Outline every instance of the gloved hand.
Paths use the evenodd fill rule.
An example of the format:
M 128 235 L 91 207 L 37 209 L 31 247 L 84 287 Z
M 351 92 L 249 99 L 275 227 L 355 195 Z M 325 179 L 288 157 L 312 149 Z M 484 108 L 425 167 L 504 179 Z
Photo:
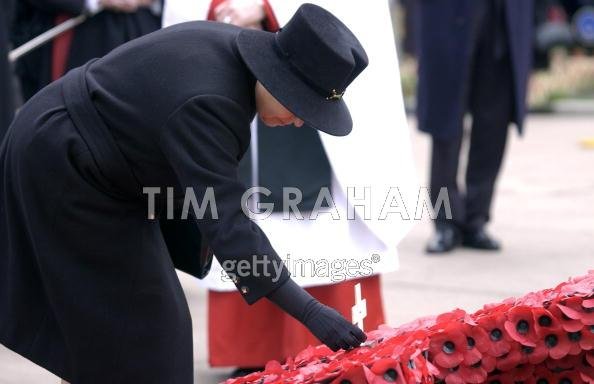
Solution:
M 306 308 L 306 312 L 303 323 L 321 342 L 328 346 L 331 350 L 336 351 L 340 349 L 349 350 L 359 346 L 366 340 L 366 336 L 364 332 L 356 326 L 352 324 L 334 309 L 322 304 L 316 300 L 308 304 Z
M 289 280 L 267 296 L 273 302 L 286 312 L 302 323 L 323 343 L 334 351 L 341 349 L 348 350 L 359 346 L 366 338 L 365 333 L 348 321 L 335 310 L 322 304 L 314 298 L 292 280 Z

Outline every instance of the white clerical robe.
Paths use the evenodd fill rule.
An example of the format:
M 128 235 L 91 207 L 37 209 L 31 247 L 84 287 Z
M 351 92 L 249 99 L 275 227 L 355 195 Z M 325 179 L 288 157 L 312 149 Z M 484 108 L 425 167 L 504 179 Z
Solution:
M 374 274 L 395 271 L 398 267 L 397 245 L 413 225 L 419 190 L 401 89 L 398 62 L 388 0 L 357 1 L 331 0 L 315 0 L 309 2 L 322 6 L 334 14 L 346 24 L 360 40 L 369 57 L 369 66 L 349 87 L 345 95 L 354 123 L 352 133 L 345 137 L 334 137 L 320 132 L 321 139 L 333 170 L 332 193 L 341 220 L 335 220 L 329 213 L 319 214 L 316 220 L 308 220 L 308 213 L 304 213 L 305 220 L 283 220 L 283 213 L 277 213 L 257 222 L 267 235 L 278 254 L 284 259 L 295 280 L 302 286 L 324 285 L 370 273 Z M 186 21 L 206 19 L 211 0 L 165 0 L 164 27 Z M 225 278 L 222 268 L 215 261 L 210 274 L 202 282 L 211 290 L 233 291 L 237 288 Z M 303 2 L 294 0 L 268 0 L 281 26 L 285 24 Z M 359 206 L 363 197 L 364 187 L 368 187 L 368 207 Z M 356 213 L 354 220 L 349 220 L 348 209 L 354 209 Z

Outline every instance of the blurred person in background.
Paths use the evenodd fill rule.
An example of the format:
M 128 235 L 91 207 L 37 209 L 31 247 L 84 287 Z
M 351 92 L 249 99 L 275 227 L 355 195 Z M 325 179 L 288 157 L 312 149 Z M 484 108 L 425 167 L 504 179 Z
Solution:
M 306 126 L 297 130 L 281 127 L 274 130 L 266 129 L 261 120 L 254 129 L 252 144 L 240 166 L 243 183 L 267 187 L 271 192 L 270 196 L 260 195 L 261 203 L 274 203 L 274 210 L 270 216 L 258 222 L 283 258 L 289 256 L 295 265 L 302 261 L 307 265 L 317 262 L 337 263 L 369 260 L 375 252 L 380 259 L 372 264 L 372 275 L 334 279 L 329 276 L 304 276 L 298 271 L 292 275 L 294 279 L 320 301 L 335 308 L 349 319 L 355 302 L 354 285 L 360 283 L 368 307 L 364 325 L 367 330 L 375 329 L 385 321 L 379 274 L 398 269 L 397 244 L 411 226 L 411 221 L 400 221 L 391 216 L 386 220 L 378 220 L 376 211 L 372 220 L 347 220 L 347 187 L 358 187 L 358 195 L 365 186 L 370 186 L 371 207 L 382 207 L 388 186 L 398 186 L 405 200 L 415 198 L 417 193 L 408 128 L 405 118 L 388 1 L 381 1 L 363 6 L 334 0 L 313 2 L 337 14 L 360 38 L 370 58 L 370 64 L 363 79 L 352 87 L 359 87 L 349 93 L 349 107 L 353 115 L 354 129 L 350 136 L 338 146 L 332 138 Z M 230 366 L 239 367 L 231 376 L 242 376 L 252 371 L 261 369 L 270 360 L 283 360 L 318 342 L 304 327 L 269 303 L 259 302 L 249 309 L 231 283 L 221 281 L 221 265 L 214 264 L 212 272 L 200 283 L 208 288 L 209 364 L 214 367 Z M 302 1 L 287 0 L 166 0 L 164 12 L 164 26 L 191 20 L 206 19 L 274 32 L 286 22 Z M 308 219 L 322 188 L 328 188 L 343 220 L 333 220 L 326 214 L 320 214 L 316 220 Z M 298 208 L 306 219 L 283 219 L 283 187 L 296 187 L 304 193 Z M 391 110 L 390 119 L 368 112 L 373 109 Z M 389 87 L 388 98 L 382 91 Z M 389 169 L 382 168 L 383 164 L 390 164 Z
M 496 179 L 501 166 L 507 139 L 509 123 L 513 121 L 521 134 L 526 110 L 525 105 L 527 82 L 531 68 L 533 29 L 533 2 L 529 0 L 458 0 L 455 6 L 448 0 L 422 0 L 417 3 L 419 76 L 417 110 L 419 129 L 432 135 L 431 171 L 430 184 L 433 204 L 437 203 L 441 187 L 447 188 L 452 214 L 451 220 L 446 217 L 446 209 L 440 209 L 435 222 L 435 233 L 425 249 L 430 253 L 441 253 L 450 251 L 459 245 L 485 250 L 499 250 L 501 244 L 486 232 L 485 227 L 491 216 L 490 212 Z M 464 192 L 458 186 L 457 179 L 461 145 L 464 137 L 463 121 L 467 110 L 472 117 Z
M 16 66 L 16 72 L 21 84 L 22 93 L 25 101 L 46 85 L 62 76 L 70 69 L 83 65 L 92 58 L 101 57 L 120 45 L 128 41 L 154 31 L 160 28 L 161 0 L 20 0 L 16 4 L 11 38 L 14 46 L 19 46 L 57 24 L 85 12 L 90 13 L 99 12 L 77 27 L 59 36 L 49 43 L 32 51 L 18 60 Z
M 12 83 L 10 68 L 7 57 L 8 53 L 9 41 L 8 37 L 10 21 L 12 14 L 12 0 L 0 0 L 0 143 L 12 118 L 14 110 Z

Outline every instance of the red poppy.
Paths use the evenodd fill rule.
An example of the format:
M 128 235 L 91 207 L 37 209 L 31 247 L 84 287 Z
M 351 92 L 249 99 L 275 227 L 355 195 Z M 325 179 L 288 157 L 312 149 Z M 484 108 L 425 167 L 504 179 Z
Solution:
M 582 382 L 582 380 L 578 371 L 572 369 L 567 371 L 559 372 L 557 375 L 559 384 L 578 384 Z
M 545 334 L 552 330 L 561 328 L 561 323 L 551 312 L 544 308 L 540 307 L 536 307 L 532 309 L 535 331 L 538 337 L 541 338 L 545 336 Z
M 568 295 L 572 295 L 591 296 L 592 290 L 592 286 L 594 283 L 594 271 L 589 271 L 588 275 L 570 279 L 562 291 L 563 294 Z
M 498 358 L 496 364 L 497 369 L 505 372 L 511 370 L 520 364 L 527 362 L 527 358 L 522 354 L 520 348 L 522 347 L 516 343 L 513 343 L 508 353 Z
M 588 351 L 594 349 L 594 326 L 585 326 L 582 330 L 575 333 L 569 334 L 569 337 L 572 342 L 578 344 L 580 352 L 583 351 Z
M 390 384 L 396 382 L 402 384 L 406 383 L 403 378 L 399 373 L 394 373 L 390 371 L 383 375 L 377 375 L 373 373 L 370 369 L 364 366 L 363 368 L 365 374 L 366 382 L 370 384 Z
M 405 383 L 404 376 L 399 362 L 392 358 L 385 358 L 376 361 L 371 367 L 370 370 L 374 376 L 374 380 L 369 382 L 374 384 L 393 383 Z
M 568 312 L 575 316 L 575 314 L 573 310 L 563 305 L 558 304 L 554 304 L 549 307 L 551 313 L 560 323 L 562 328 L 567 332 L 575 332 L 579 330 L 583 327 L 581 320 L 577 319 L 573 319 L 565 313 Z
M 500 374 L 488 376 L 486 382 L 484 383 L 489 384 L 515 384 L 514 380 L 513 379 L 509 374 L 505 373 L 500 373 Z
M 331 384 L 341 384 L 347 382 L 354 384 L 367 384 L 365 373 L 362 365 L 355 362 L 349 362 L 344 368 L 341 374 L 332 381 Z
M 467 345 L 464 355 L 463 365 L 470 366 L 480 361 L 490 346 L 489 336 L 484 329 L 478 326 L 473 326 L 468 323 L 465 323 L 462 328 L 467 340 Z
M 539 364 L 545 361 L 548 357 L 548 347 L 547 349 L 543 340 L 539 340 L 535 347 L 521 346 L 520 350 L 530 364 L 535 365 Z
M 295 356 L 294 361 L 298 366 L 304 363 L 307 363 L 316 360 L 320 358 L 329 356 L 334 353 L 326 346 L 324 345 L 320 345 L 315 347 L 309 346 L 304 350 Z
M 581 364 L 580 361 L 583 358 L 579 356 L 571 356 L 569 355 L 559 360 L 549 359 L 545 362 L 545 366 L 550 370 L 554 372 L 558 372 L 566 370 L 572 369 Z
M 591 307 L 583 307 L 583 298 L 575 296 L 566 299 L 562 304 L 564 305 L 558 304 L 559 309 L 569 318 L 573 320 L 579 320 L 582 324 L 587 325 L 594 325 L 594 311 L 591 310 Z M 590 305 L 589 300 L 586 305 Z
M 506 334 L 504 326 L 505 320 L 505 315 L 502 313 L 497 313 L 491 316 L 485 316 L 477 321 L 478 325 L 484 329 L 489 336 L 489 345 L 486 353 L 492 356 L 497 357 L 501 356 L 509 352 L 511 347 L 509 336 Z
M 484 368 L 487 373 L 490 373 L 494 371 L 496 367 L 496 358 L 492 356 L 487 355 L 483 355 L 481 362 L 481 366 Z
M 528 364 L 520 364 L 509 372 L 510 376 L 513 378 L 514 382 L 525 382 L 529 378 L 533 376 L 534 370 L 534 365 Z
M 504 324 L 505 329 L 510 337 L 521 344 L 526 346 L 535 347 L 537 338 L 534 323 L 534 319 L 532 311 L 532 308 L 525 306 L 518 306 L 510 309 L 507 313 L 507 319 Z
M 286 361 L 285 364 L 286 365 L 288 370 L 295 370 L 296 367 L 294 359 L 290 356 L 289 356 Z
M 265 367 L 264 372 L 273 374 L 271 373 L 281 374 L 285 372 L 285 371 L 282 366 L 278 361 L 273 360 L 266 363 Z
M 555 374 L 544 366 L 540 365 L 535 367 L 533 375 L 535 384 L 557 384 L 558 380 Z
M 487 377 L 488 373 L 482 366 L 480 360 L 479 362 L 469 366 L 461 365 L 459 369 L 460 371 L 460 375 L 466 383 L 476 384 L 483 383 Z
M 335 360 L 327 364 L 324 364 L 322 369 L 318 371 L 318 372 L 314 374 L 314 382 L 326 382 L 339 376 L 342 370 L 342 366 L 341 366 L 340 362 Z
M 438 327 L 441 324 L 445 324 L 447 325 L 453 322 L 459 322 L 466 318 L 467 314 L 464 310 L 460 309 L 455 309 L 455 310 L 438 315 L 435 319 L 435 323 Z
M 467 338 L 467 342 L 469 346 L 472 345 L 479 351 L 483 354 L 487 352 L 490 348 L 491 341 L 487 332 L 482 327 L 478 326 L 471 326 L 466 323 L 463 327 L 463 330 Z
M 459 365 L 464 359 L 464 352 L 467 347 L 467 342 L 466 337 L 458 324 L 454 324 L 443 330 L 433 335 L 430 341 L 429 350 L 433 363 L 444 368 L 453 368 Z
M 570 342 L 566 332 L 558 330 L 548 332 L 543 338 L 545 346 L 548 350 L 550 357 L 554 359 L 560 359 L 566 356 L 569 352 L 571 348 Z
M 576 366 L 576 370 L 580 373 L 581 379 L 590 384 L 594 384 L 594 367 L 590 365 L 588 361 L 587 360 L 587 354 L 586 357 L 579 358 L 579 362 Z
M 590 384 L 594 384 L 594 375 L 582 371 L 578 371 L 580 375 L 580 377 L 585 383 Z
M 445 381 L 446 384 L 466 384 L 465 379 L 462 377 L 459 366 L 451 368 L 439 368 L 440 372 L 437 377 Z
M 482 309 L 478 310 L 474 315 L 475 319 L 485 314 L 489 314 L 490 315 L 496 313 L 501 313 L 505 312 L 515 304 L 515 298 L 510 298 L 501 303 L 493 303 L 484 305 Z

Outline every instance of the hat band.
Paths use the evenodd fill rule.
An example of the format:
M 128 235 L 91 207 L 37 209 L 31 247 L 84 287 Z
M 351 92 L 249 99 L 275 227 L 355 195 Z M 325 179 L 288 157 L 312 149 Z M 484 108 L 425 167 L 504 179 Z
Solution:
M 289 65 L 289 69 L 301 80 L 327 100 L 335 101 L 341 99 L 345 91 L 339 92 L 335 89 L 329 91 L 323 88 L 318 85 L 305 74 L 291 59 L 291 55 L 284 50 L 282 46 L 278 40 L 278 31 L 275 35 L 275 44 L 273 44 L 275 49 L 280 56 L 285 58 L 285 60 Z

